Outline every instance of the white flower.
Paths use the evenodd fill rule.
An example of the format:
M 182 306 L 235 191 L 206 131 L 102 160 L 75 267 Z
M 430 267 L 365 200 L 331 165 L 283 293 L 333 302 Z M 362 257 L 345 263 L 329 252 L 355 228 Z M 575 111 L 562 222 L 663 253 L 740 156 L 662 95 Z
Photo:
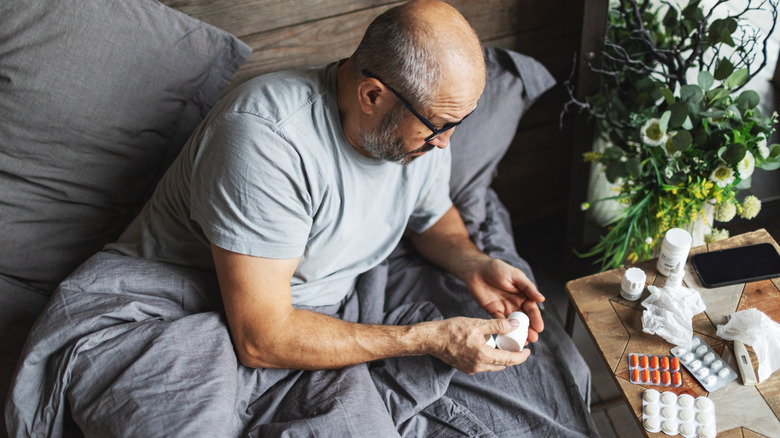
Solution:
M 751 152 L 746 151 L 745 157 L 737 164 L 737 169 L 739 173 L 741 179 L 747 179 L 753 174 L 755 166 L 755 159 Z
M 585 211 L 589 209 L 590 207 L 590 203 L 588 202 L 582 202 L 580 205 L 580 209 L 581 211 Z
M 704 237 L 705 243 L 712 243 L 718 241 L 723 240 L 729 237 L 729 231 L 725 229 L 715 229 L 713 228 L 710 234 Z
M 660 146 L 666 143 L 668 136 L 662 129 L 660 125 L 660 121 L 658 118 L 654 118 L 647 121 L 641 128 L 641 135 L 644 143 L 650 146 Z
M 720 165 L 710 176 L 710 180 L 716 183 L 719 187 L 723 188 L 734 182 L 735 178 L 733 169 L 730 168 L 724 165 Z
M 733 202 L 728 201 L 719 205 L 714 212 L 714 219 L 720 222 L 728 222 L 732 220 L 737 213 L 737 209 Z
M 740 217 L 747 219 L 752 219 L 756 217 L 759 212 L 761 208 L 761 202 L 756 196 L 750 195 L 745 197 L 742 204 L 740 213 Z
M 645 243 L 649 245 L 652 244 L 653 240 L 652 237 L 648 237 L 645 239 Z
M 757 145 L 759 152 L 760 156 L 764 159 L 768 158 L 770 152 L 767 144 L 767 140 L 765 136 L 761 135 L 761 140 L 758 141 Z

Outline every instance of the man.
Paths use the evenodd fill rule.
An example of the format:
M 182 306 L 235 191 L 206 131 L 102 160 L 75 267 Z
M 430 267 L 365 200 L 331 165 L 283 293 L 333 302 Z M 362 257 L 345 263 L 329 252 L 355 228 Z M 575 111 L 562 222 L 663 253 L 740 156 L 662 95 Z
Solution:
M 528 339 L 534 343 L 544 326 L 537 304 L 545 299 L 521 271 L 476 249 L 448 196 L 449 140 L 456 127 L 476 108 L 486 80 L 482 48 L 474 31 L 456 9 L 439 1 L 415 1 L 389 10 L 372 23 L 353 57 L 323 69 L 268 75 L 245 84 L 217 105 L 187 144 L 144 211 L 112 249 L 121 253 L 216 270 L 231 336 L 241 363 L 250 368 L 331 369 L 397 356 L 432 355 L 466 373 L 496 371 L 524 362 L 530 353 L 496 350 L 484 345 L 487 334 L 511 332 L 517 321 L 504 319 L 511 311 L 524 310 L 532 321 Z M 403 326 L 357 324 L 299 307 L 337 304 L 348 297 L 358 276 L 384 260 L 400 240 L 406 227 L 416 249 L 426 258 L 464 281 L 473 297 L 495 320 L 455 318 Z

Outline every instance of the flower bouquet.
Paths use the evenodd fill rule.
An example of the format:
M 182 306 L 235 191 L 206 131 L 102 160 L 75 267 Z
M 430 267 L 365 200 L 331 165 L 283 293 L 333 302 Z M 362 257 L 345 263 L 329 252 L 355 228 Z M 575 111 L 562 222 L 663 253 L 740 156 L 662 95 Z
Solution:
M 585 160 L 603 165 L 607 180 L 615 184 L 615 194 L 601 200 L 615 200 L 621 206 L 618 215 L 607 224 L 607 232 L 591 250 L 580 256 L 596 257 L 604 270 L 652 257 L 667 230 L 675 227 L 691 229 L 695 221 L 704 219 L 706 210 L 714 211 L 714 220 L 725 222 L 737 216 L 750 219 L 758 214 L 761 202 L 752 195 L 738 201 L 737 191 L 749 188 L 755 167 L 771 170 L 780 168 L 780 144 L 767 144 L 778 118 L 777 113 L 767 116 L 760 114 L 760 94 L 743 88 L 766 63 L 766 43 L 775 26 L 764 36 L 748 25 L 745 18 L 751 12 L 771 13 L 775 23 L 777 15 L 777 0 L 748 1 L 742 13 L 716 19 L 716 10 L 726 2 L 720 0 L 707 10 L 696 0 L 681 8 L 670 2 L 623 0 L 610 8 L 602 66 L 593 69 L 603 77 L 599 92 L 581 103 L 572 97 L 567 106 L 574 105 L 588 112 L 596 122 L 597 135 L 608 142 L 606 148 L 585 154 Z M 714 230 L 709 239 L 724 238 L 724 231 Z M 760 65 L 756 59 L 757 50 L 764 55 Z

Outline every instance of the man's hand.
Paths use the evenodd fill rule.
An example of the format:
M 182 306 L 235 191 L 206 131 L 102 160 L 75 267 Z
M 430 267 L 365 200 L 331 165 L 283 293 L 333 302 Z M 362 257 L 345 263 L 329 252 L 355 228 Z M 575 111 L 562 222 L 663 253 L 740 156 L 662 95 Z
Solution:
M 439 321 L 419 324 L 433 330 L 432 343 L 429 353 L 466 374 L 473 374 L 486 371 L 500 371 L 509 366 L 517 365 L 526 361 L 530 354 L 529 350 L 525 349 L 519 353 L 492 348 L 486 344 L 486 336 L 495 333 L 503 334 L 508 333 L 515 329 L 507 319 L 497 319 L 489 320 L 457 317 Z
M 528 342 L 534 342 L 538 341 L 538 335 L 545 327 L 537 303 L 545 300 L 544 296 L 538 292 L 537 288 L 522 271 L 498 259 L 485 258 L 475 265 L 470 274 L 465 276 L 464 280 L 474 300 L 484 308 L 493 318 L 505 318 L 514 311 L 522 311 L 528 315 L 530 322 L 528 338 Z

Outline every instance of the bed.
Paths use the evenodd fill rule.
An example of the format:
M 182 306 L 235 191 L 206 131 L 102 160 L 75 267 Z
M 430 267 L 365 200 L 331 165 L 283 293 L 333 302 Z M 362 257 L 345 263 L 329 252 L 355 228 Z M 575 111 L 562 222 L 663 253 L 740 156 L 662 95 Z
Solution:
M 116 239 L 148 199 L 156 183 L 188 137 L 221 95 L 258 74 L 289 68 L 315 66 L 349 56 L 370 20 L 394 4 L 380 1 L 310 1 L 104 0 L 9 0 L 0 5 L 0 237 L 0 400 L 9 397 L 2 430 L 14 436 L 150 436 L 163 430 L 199 436 L 365 436 L 369 430 L 376 436 L 501 436 L 525 431 L 548 436 L 596 435 L 588 410 L 590 381 L 586 365 L 556 320 L 545 312 L 546 328 L 529 361 L 505 377 L 504 385 L 529 402 L 517 414 L 526 429 L 512 430 L 500 421 L 501 397 L 428 357 L 382 361 L 342 373 L 253 371 L 238 365 L 229 338 L 213 273 L 108 253 L 101 248 Z M 489 81 L 477 112 L 453 136 L 453 165 L 450 191 L 473 240 L 488 253 L 521 268 L 533 279 L 532 270 L 515 249 L 513 229 L 565 210 L 566 179 L 556 177 L 568 138 L 556 123 L 563 91 L 557 83 L 568 77 L 582 22 L 582 3 L 558 1 L 560 8 L 514 0 L 452 2 L 476 28 L 486 47 Z M 459 280 L 424 262 L 404 240 L 387 260 L 360 278 L 351 302 L 332 313 L 354 321 L 406 324 L 425 319 L 462 315 L 488 317 L 472 302 Z M 352 414 L 351 419 L 335 423 L 322 410 Z M 547 184 L 545 196 L 525 187 Z M 350 397 L 334 397 L 334 388 L 343 388 Z M 464 404 L 459 392 L 475 394 Z

